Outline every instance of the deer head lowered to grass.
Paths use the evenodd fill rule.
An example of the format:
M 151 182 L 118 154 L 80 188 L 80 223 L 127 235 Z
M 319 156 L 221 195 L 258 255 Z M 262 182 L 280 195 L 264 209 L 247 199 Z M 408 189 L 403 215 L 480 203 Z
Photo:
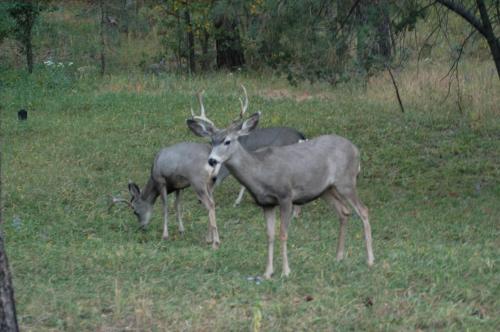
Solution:
M 156 156 L 153 163 L 149 180 L 142 190 L 134 183 L 129 183 L 130 201 L 120 198 L 113 198 L 111 203 L 125 203 L 132 208 L 142 228 L 147 226 L 151 218 L 154 204 L 157 198 L 161 196 L 163 203 L 163 216 L 164 220 L 163 233 L 163 239 L 169 239 L 168 226 L 168 212 L 167 195 L 172 192 L 176 194 L 175 206 L 180 233 L 184 232 L 181 214 L 181 190 L 191 186 L 194 190 L 198 198 L 208 211 L 209 221 L 207 241 L 212 243 L 213 248 L 219 248 L 220 242 L 216 223 L 215 206 L 213 196 L 214 176 L 218 170 L 218 166 L 214 168 L 208 165 L 208 158 L 210 151 L 210 145 L 190 142 L 183 142 L 162 149 Z M 201 96 L 200 92 L 199 97 L 201 103 Z
M 284 146 L 263 148 L 256 151 L 249 151 L 242 146 L 238 138 L 249 134 L 256 128 L 261 114 L 256 112 L 246 120 L 235 121 L 225 129 L 217 129 L 214 124 L 203 119 L 187 119 L 187 125 L 196 135 L 210 138 L 212 147 L 208 161 L 210 166 L 215 167 L 222 163 L 237 180 L 248 189 L 257 204 L 262 207 L 267 224 L 268 242 L 268 256 L 264 278 L 270 278 L 273 273 L 273 257 L 275 230 L 275 210 L 279 206 L 280 214 L 280 235 L 283 266 L 282 274 L 287 277 L 290 272 L 287 255 L 287 244 L 288 228 L 291 218 L 293 204 L 302 205 L 321 197 L 334 208 L 340 218 L 340 231 L 337 249 L 337 260 L 342 260 L 344 256 L 344 247 L 347 219 L 350 213 L 349 205 L 352 206 L 363 222 L 368 266 L 374 265 L 371 231 L 367 209 L 357 196 L 356 184 L 357 176 L 360 170 L 360 159 L 359 152 L 355 145 L 345 138 L 335 135 L 325 135 L 301 143 Z

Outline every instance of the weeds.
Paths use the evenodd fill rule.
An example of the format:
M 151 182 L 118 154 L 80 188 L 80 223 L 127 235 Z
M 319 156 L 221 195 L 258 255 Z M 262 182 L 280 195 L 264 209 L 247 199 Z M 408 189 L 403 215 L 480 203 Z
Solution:
M 442 103 L 443 90 L 434 67 L 426 78 L 422 72 L 417 80 L 405 72 L 397 74 L 403 99 L 409 106 L 406 114 L 399 113 L 388 77 L 374 77 L 365 90 L 346 85 L 333 89 L 322 85 L 290 87 L 277 78 L 265 80 L 242 74 L 215 75 L 190 80 L 183 77 L 113 76 L 100 81 L 91 78 L 67 81 L 51 88 L 41 83 L 42 75 L 15 81 L 13 72 L 2 76 L 3 199 L 6 240 L 14 277 L 20 322 L 23 330 L 312 330 L 496 330 L 500 311 L 498 285 L 500 281 L 498 252 L 500 179 L 498 80 L 489 81 L 482 66 L 470 75 L 471 83 L 462 83 L 466 114 L 456 111 L 451 99 Z M 335 248 L 338 231 L 336 216 L 320 201 L 306 205 L 301 218 L 293 221 L 290 232 L 289 249 L 292 274 L 287 280 L 277 277 L 259 284 L 247 280 L 263 271 L 267 246 L 263 215 L 247 196 L 239 210 L 231 206 L 240 186 L 231 178 L 215 191 L 222 247 L 214 252 L 203 241 L 206 225 L 206 212 L 188 189 L 184 201 L 185 236 L 174 235 L 169 243 L 161 241 L 161 208 L 157 205 L 149 231 L 139 232 L 134 217 L 125 209 L 106 210 L 108 194 L 126 194 L 127 179 L 145 183 L 154 156 L 161 147 L 185 140 L 196 140 L 184 126 L 195 91 L 205 87 L 207 112 L 218 123 L 226 123 L 238 112 L 238 84 L 244 81 L 250 93 L 250 111 L 263 111 L 263 126 L 282 125 L 297 127 L 309 137 L 335 132 L 352 140 L 362 151 L 362 170 L 359 182 L 360 196 L 371 211 L 376 265 L 370 270 L 364 262 L 364 247 L 360 219 L 351 217 L 344 262 L 335 262 Z M 30 112 L 28 123 L 18 123 L 15 112 L 25 106 Z

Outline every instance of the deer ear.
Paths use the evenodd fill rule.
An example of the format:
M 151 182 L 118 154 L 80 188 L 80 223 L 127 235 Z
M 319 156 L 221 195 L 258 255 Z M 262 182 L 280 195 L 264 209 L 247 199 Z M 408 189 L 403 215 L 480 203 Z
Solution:
M 252 115 L 246 120 L 242 123 L 241 128 L 238 132 L 239 137 L 240 136 L 247 135 L 253 130 L 257 127 L 260 117 L 261 113 L 257 112 Z
M 131 182 L 129 182 L 128 187 L 129 191 L 133 198 L 136 198 L 140 196 L 140 189 L 135 183 Z
M 190 130 L 196 135 L 202 137 L 209 137 L 215 134 L 216 130 L 216 128 L 211 124 L 205 121 L 201 120 L 188 119 L 186 122 Z

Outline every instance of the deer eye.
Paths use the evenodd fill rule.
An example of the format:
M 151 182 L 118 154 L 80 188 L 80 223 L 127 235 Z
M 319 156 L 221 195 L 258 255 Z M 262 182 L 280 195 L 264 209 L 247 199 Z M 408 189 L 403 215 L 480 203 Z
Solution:
M 232 141 L 228 140 L 224 142 L 224 145 L 228 146 L 228 144 L 229 146 L 231 142 Z

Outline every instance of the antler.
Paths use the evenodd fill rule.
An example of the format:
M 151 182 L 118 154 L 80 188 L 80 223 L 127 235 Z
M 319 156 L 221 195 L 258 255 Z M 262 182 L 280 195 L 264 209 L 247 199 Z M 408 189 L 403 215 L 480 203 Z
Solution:
M 246 89 L 242 83 L 241 85 L 240 85 L 243 90 L 245 98 L 245 101 L 243 101 L 241 97 L 239 98 L 241 106 L 240 117 L 241 118 L 243 118 L 244 114 L 247 110 L 249 105 L 249 102 L 247 93 Z
M 197 96 L 198 100 L 200 104 L 200 116 L 196 116 L 194 113 L 193 109 L 191 107 L 191 112 L 193 119 L 200 119 L 214 125 L 214 124 L 211 120 L 206 117 L 206 112 L 203 103 L 203 95 L 205 91 L 203 90 L 199 92 L 198 91 Z
M 123 198 L 114 197 L 110 195 L 111 201 L 108 209 L 111 209 L 115 204 L 120 203 L 125 203 L 130 207 L 132 208 L 132 203 L 129 201 Z

